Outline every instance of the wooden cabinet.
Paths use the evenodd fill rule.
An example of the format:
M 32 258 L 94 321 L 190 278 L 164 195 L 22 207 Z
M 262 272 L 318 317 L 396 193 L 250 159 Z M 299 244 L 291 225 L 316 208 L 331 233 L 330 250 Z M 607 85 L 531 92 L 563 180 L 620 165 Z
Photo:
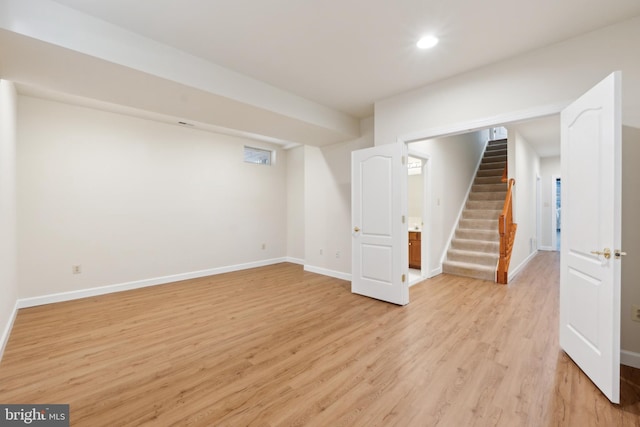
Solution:
M 409 233 L 409 268 L 421 269 L 421 232 L 411 231 Z

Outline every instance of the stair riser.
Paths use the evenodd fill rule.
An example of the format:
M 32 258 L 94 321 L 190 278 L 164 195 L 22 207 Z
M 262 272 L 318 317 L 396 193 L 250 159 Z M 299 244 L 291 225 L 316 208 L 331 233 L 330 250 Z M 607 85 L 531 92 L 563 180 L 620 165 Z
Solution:
M 449 261 L 458 262 L 462 262 L 472 264 L 480 265 L 488 267 L 494 267 L 497 265 L 498 257 L 490 255 L 482 254 L 469 254 L 462 252 L 454 251 L 450 251 L 447 257 Z
M 447 274 L 451 274 L 456 275 L 491 281 L 495 281 L 495 272 L 480 271 L 468 268 L 462 268 L 455 266 L 450 265 L 445 262 L 443 265 L 443 272 Z
M 496 153 L 500 153 L 500 155 L 506 155 L 507 151 L 507 145 L 502 145 L 504 146 L 500 146 L 488 147 L 484 154 L 485 156 L 490 155 L 495 155 Z
M 466 205 L 466 209 L 475 210 L 502 210 L 504 204 L 504 200 L 469 200 Z
M 481 176 L 476 177 L 474 181 L 474 185 L 500 184 L 503 183 L 502 180 L 502 173 L 499 175 L 483 177 Z
M 490 220 L 497 221 L 501 213 L 501 210 L 479 210 L 465 209 L 462 214 L 462 219 L 471 219 Z
M 506 192 L 507 190 L 507 184 L 505 183 L 499 183 L 495 184 L 474 184 L 472 187 L 472 192 Z
M 495 148 L 488 150 L 484 153 L 484 157 L 497 156 L 507 156 L 507 149 L 505 148 Z
M 499 232 L 495 231 L 471 230 L 463 229 L 457 229 L 455 235 L 456 238 L 462 239 L 473 240 L 477 240 L 491 242 L 499 242 Z
M 508 141 L 507 138 L 501 138 L 503 139 L 498 139 L 489 141 L 488 146 L 490 147 L 496 145 L 506 145 Z
M 469 200 L 472 201 L 480 201 L 478 200 L 493 201 L 500 200 L 504 201 L 506 196 L 506 192 L 473 192 L 469 194 Z
M 495 254 L 497 257 L 499 254 L 499 242 L 488 242 L 472 240 L 460 239 L 453 239 L 451 246 L 452 249 L 468 251 L 478 251 Z
M 507 161 L 507 157 L 506 155 L 486 156 L 486 154 L 483 158 L 482 163 L 489 163 L 494 162 L 492 163 L 501 162 L 505 162 Z
M 482 171 L 487 170 L 500 170 L 500 174 L 502 174 L 504 170 L 505 166 L 505 162 L 497 162 L 493 163 L 481 163 L 478 169 Z
M 479 169 L 477 174 L 476 177 L 494 177 L 499 178 L 503 177 L 504 169 Z
M 485 220 L 477 219 L 461 219 L 459 223 L 459 228 L 462 229 L 480 230 L 491 231 L 498 231 L 498 223 L 497 219 L 489 219 Z

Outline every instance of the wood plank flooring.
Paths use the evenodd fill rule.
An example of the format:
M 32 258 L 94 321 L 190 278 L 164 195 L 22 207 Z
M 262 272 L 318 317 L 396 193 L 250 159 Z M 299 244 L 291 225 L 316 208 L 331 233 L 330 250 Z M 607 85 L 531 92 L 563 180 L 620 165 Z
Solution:
M 540 253 L 508 287 L 472 279 L 443 275 L 410 288 L 411 305 L 403 308 L 349 293 L 350 283 L 303 271 L 299 265 L 284 264 L 21 310 L 18 315 L 0 367 L 0 403 L 70 403 L 73 426 L 447 426 L 640 426 L 640 371 L 622 366 L 622 405 L 612 405 L 558 347 L 558 295 L 559 259 L 556 253 Z

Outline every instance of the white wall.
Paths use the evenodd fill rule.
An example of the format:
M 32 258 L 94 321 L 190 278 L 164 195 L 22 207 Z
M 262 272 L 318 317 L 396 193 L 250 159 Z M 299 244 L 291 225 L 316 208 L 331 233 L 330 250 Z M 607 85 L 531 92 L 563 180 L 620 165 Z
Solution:
M 422 250 L 430 251 L 429 264 L 426 268 L 429 276 L 441 273 L 442 259 L 448 248 L 450 237 L 457 224 L 459 215 L 464 204 L 478 165 L 488 138 L 488 133 L 484 131 L 464 134 L 443 138 L 439 138 L 416 142 L 409 144 L 410 149 L 425 155 L 429 157 L 429 168 L 430 172 L 427 178 L 431 204 L 430 219 L 424 225 Z
M 508 145 L 509 167 L 509 178 L 515 178 L 515 185 L 513 191 L 513 221 L 518 224 L 509 269 L 510 278 L 520 270 L 533 254 L 537 253 L 537 223 L 536 194 L 537 178 L 540 173 L 539 159 L 536 153 L 524 137 L 517 132 L 509 131 Z
M 17 276 L 16 203 L 16 121 L 17 97 L 15 89 L 12 83 L 5 80 L 0 80 L 0 296 L 0 359 L 10 333 L 10 329 L 13 322 L 18 297 Z
M 369 118 L 361 121 L 361 138 L 320 148 L 308 146 L 304 146 L 305 202 L 305 269 L 312 271 L 349 280 L 351 272 L 351 247 L 352 243 L 351 222 L 351 151 L 373 146 L 373 119 Z
M 640 161 L 640 129 L 624 126 L 622 136 L 622 250 L 627 251 L 627 256 L 622 258 L 621 329 L 621 346 L 623 350 L 636 353 L 636 364 L 640 363 L 640 322 L 631 321 L 631 304 L 640 305 L 640 191 L 638 191 L 638 183 L 640 183 L 640 169 L 637 165 Z
M 541 239 L 538 243 L 539 248 L 545 250 L 556 250 L 552 246 L 552 235 L 556 233 L 552 223 L 552 218 L 555 214 L 556 209 L 553 203 L 554 199 L 553 194 L 555 191 L 555 182 L 553 176 L 561 176 L 561 165 L 559 155 L 552 157 L 540 158 L 541 192 L 542 196 L 541 219 Z
M 304 178 L 305 174 L 305 170 L 304 165 L 305 161 L 304 152 L 305 154 L 304 146 L 300 146 L 286 151 L 287 159 L 287 175 L 286 179 L 287 185 L 287 255 L 290 261 L 303 264 L 305 256 L 305 228 L 304 224 L 305 216 Z
M 287 242 L 286 155 L 278 149 L 275 163 L 272 167 L 243 163 L 243 145 L 272 147 L 252 141 L 50 101 L 20 95 L 18 102 L 18 271 L 19 297 L 25 298 L 159 278 L 173 278 L 178 275 L 261 262 L 285 257 Z M 72 265 L 82 265 L 82 274 L 72 274 Z
M 423 174 L 417 174 L 415 175 L 408 175 L 407 188 L 408 211 L 407 209 L 408 225 L 409 229 L 415 229 L 416 224 L 420 229 L 423 215 L 423 204 L 424 184 L 423 186 L 424 179 Z
M 575 99 L 614 70 L 623 70 L 623 123 L 640 127 L 640 94 L 629 90 L 631 81 L 640 88 L 640 55 L 637 55 L 637 42 L 640 38 L 640 16 L 628 21 L 618 24 L 538 50 L 380 101 L 375 103 L 375 145 L 395 142 L 398 136 L 465 123 L 469 123 L 510 113 L 556 104 L 565 104 Z

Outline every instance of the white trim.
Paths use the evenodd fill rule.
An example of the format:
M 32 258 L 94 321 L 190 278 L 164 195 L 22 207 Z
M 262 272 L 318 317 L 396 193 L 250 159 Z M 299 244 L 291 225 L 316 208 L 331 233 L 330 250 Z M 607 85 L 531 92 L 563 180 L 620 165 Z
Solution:
M 569 101 L 561 103 L 541 106 L 529 109 L 507 113 L 475 120 L 464 121 L 453 124 L 423 130 L 403 135 L 401 135 L 397 138 L 399 142 L 408 143 L 422 140 L 471 132 L 497 126 L 502 126 L 514 122 L 559 114 L 570 102 Z
M 408 156 L 423 160 L 421 169 L 423 189 L 421 210 L 422 215 L 421 222 L 421 247 L 426 249 L 421 251 L 421 265 L 426 267 L 419 269 L 423 272 L 431 266 L 431 239 L 426 239 L 425 235 L 430 234 L 434 227 L 432 223 L 432 199 L 431 156 L 411 148 L 407 145 Z M 427 274 L 421 273 L 423 281 L 431 276 Z M 409 197 L 407 191 L 407 207 Z
M 327 276 L 337 278 L 342 280 L 351 281 L 352 276 L 348 273 L 341 272 L 327 269 L 319 267 L 308 265 L 304 265 L 304 270 L 310 272 Z
M 562 187 L 562 180 L 561 175 L 556 174 L 551 176 L 551 182 L 552 186 L 551 195 L 551 207 L 550 212 L 551 218 L 551 236 L 552 248 L 557 248 L 561 242 L 557 242 L 557 212 L 556 208 L 557 202 L 557 180 L 560 180 Z M 562 198 L 560 202 L 562 208 Z M 561 219 L 560 223 L 563 221 Z
M 540 251 L 557 251 L 551 246 L 541 246 L 537 249 Z
M 536 172 L 536 245 L 536 249 L 539 249 L 542 238 L 542 185 L 541 176 Z
M 530 261 L 536 256 L 538 251 L 534 251 L 515 268 L 511 270 L 511 271 L 508 275 L 508 282 L 510 283 L 513 279 Z
M 431 278 L 441 274 L 443 273 L 442 265 L 440 267 L 433 269 L 429 272 L 429 276 L 426 278 Z
M 7 344 L 9 339 L 12 328 L 17 315 L 18 309 L 18 301 L 15 301 L 14 307 L 7 323 L 0 337 L 0 361 L 1 361 Z
M 17 304 L 17 308 L 23 308 L 90 297 L 163 284 L 184 280 L 214 275 L 270 265 L 287 262 L 285 257 L 215 268 L 148 279 L 98 287 L 45 295 L 28 298 L 18 299 Z
M 629 366 L 635 368 L 640 369 L 640 353 L 623 350 L 621 350 L 620 358 L 620 362 L 622 365 Z
M 285 262 L 301 265 L 304 265 L 305 262 L 304 259 L 297 258 L 291 257 L 285 257 Z

